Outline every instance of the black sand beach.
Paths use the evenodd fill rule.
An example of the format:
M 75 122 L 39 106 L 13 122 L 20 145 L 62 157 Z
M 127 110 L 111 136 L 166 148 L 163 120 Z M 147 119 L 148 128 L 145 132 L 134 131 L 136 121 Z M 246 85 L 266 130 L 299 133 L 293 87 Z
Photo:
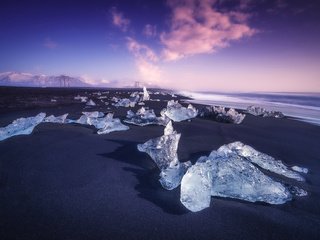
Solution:
M 182 134 L 178 154 L 181 161 L 196 161 L 199 156 L 206 155 L 221 145 L 235 141 L 242 141 L 258 150 L 281 160 L 289 166 L 297 165 L 309 168 L 309 172 L 306 176 L 306 182 L 298 183 L 283 179 L 282 180 L 299 186 L 308 191 L 309 196 L 296 198 L 292 201 L 282 205 L 272 205 L 260 203 L 250 203 L 232 199 L 212 198 L 211 207 L 196 213 L 189 212 L 179 201 L 180 188 L 170 191 L 163 189 L 158 181 L 159 170 L 148 155 L 137 150 L 136 145 L 163 134 L 163 126 L 151 126 L 141 127 L 129 125 L 130 130 L 97 136 L 95 128 L 81 125 L 42 123 L 36 127 L 31 135 L 13 137 L 0 142 L 0 240 L 15 239 L 131 239 L 269 239 L 320 239 L 320 127 L 290 119 L 261 118 L 248 115 L 241 125 L 220 123 L 197 118 L 192 120 L 173 124 L 175 129 Z M 72 99 L 78 94 L 98 92 L 93 89 L 44 89 L 0 88 L 0 128 L 20 117 L 33 116 L 40 112 L 58 115 L 69 113 L 69 118 L 77 119 L 83 110 L 92 111 L 115 112 L 115 117 L 123 119 L 130 108 L 107 106 L 93 97 L 99 106 L 84 109 L 85 104 Z M 146 102 L 146 106 L 155 110 L 157 115 L 166 104 L 166 100 L 172 99 L 171 95 L 151 95 L 152 99 L 161 98 L 161 102 L 153 101 Z M 109 91 L 109 96 L 128 96 L 128 90 L 98 90 Z M 137 105 L 134 110 L 142 107 Z M 57 101 L 51 102 L 54 97 Z

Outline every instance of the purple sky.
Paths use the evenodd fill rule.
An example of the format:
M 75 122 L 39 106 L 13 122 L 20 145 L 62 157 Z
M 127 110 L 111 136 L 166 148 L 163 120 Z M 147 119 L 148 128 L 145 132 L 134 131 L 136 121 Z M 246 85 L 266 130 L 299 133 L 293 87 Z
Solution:
M 48 74 L 66 74 L 83 77 L 87 82 L 107 86 L 131 85 L 135 80 L 158 86 L 191 90 L 244 91 L 271 91 L 320 92 L 320 2 L 311 0 L 204 0 L 200 1 L 188 0 L 148 1 L 149 0 L 123 1 L 17 1 L 12 0 L 0 2 L 0 54 L 0 72 L 13 71 Z

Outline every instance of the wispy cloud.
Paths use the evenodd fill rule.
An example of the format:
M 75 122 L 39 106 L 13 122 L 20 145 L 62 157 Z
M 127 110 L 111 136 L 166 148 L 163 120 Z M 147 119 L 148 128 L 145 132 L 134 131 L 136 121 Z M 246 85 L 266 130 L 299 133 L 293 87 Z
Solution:
M 54 49 L 58 47 L 58 43 L 54 41 L 50 38 L 49 37 L 45 39 L 43 45 L 45 47 L 50 49 Z
M 140 74 L 143 79 L 144 80 L 148 82 L 157 82 L 159 81 L 161 76 L 161 72 L 159 67 L 157 64 L 158 60 L 159 61 L 158 57 L 154 51 L 146 45 L 142 44 L 141 44 L 132 38 L 128 37 L 127 40 L 127 46 L 128 50 L 132 53 L 135 58 L 136 63 L 138 70 Z
M 148 38 L 157 36 L 157 27 L 155 25 L 147 24 L 146 24 L 143 30 L 143 34 L 148 37 Z
M 169 0 L 168 4 L 172 11 L 171 24 L 169 32 L 163 32 L 160 37 L 161 42 L 164 46 L 163 57 L 166 61 L 177 60 L 189 56 L 205 53 L 212 53 L 221 48 L 227 47 L 231 41 L 238 40 L 244 37 L 253 35 L 256 31 L 248 25 L 247 21 L 250 15 L 246 13 L 233 11 L 231 12 L 220 12 L 214 8 L 216 3 L 216 0 Z
M 112 20 L 113 25 L 119 28 L 121 31 L 125 32 L 127 31 L 130 24 L 130 20 L 129 19 L 124 17 L 123 13 L 119 12 L 114 6 L 111 10 Z

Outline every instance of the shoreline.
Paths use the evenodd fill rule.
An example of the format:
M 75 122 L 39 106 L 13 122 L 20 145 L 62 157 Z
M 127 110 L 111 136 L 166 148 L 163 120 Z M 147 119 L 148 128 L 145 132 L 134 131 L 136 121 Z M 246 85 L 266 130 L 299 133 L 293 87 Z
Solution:
M 281 205 L 272 205 L 261 203 L 253 203 L 227 198 L 212 197 L 210 207 L 198 213 L 191 213 L 179 201 L 180 188 L 170 191 L 162 188 L 158 180 L 159 170 L 148 155 L 137 150 L 137 145 L 163 134 L 163 126 L 148 126 L 142 127 L 126 124 L 131 128 L 127 131 L 115 132 L 104 135 L 98 135 L 93 127 L 83 125 L 43 123 L 37 126 L 31 135 L 13 137 L 0 142 L 0 239 L 165 239 L 314 239 L 320 236 L 320 151 L 318 147 L 320 132 L 320 127 L 286 118 L 278 119 L 264 118 L 248 115 L 240 125 L 215 122 L 210 120 L 197 118 L 187 121 L 173 123 L 174 129 L 182 134 L 178 149 L 179 160 L 183 162 L 190 160 L 193 164 L 200 156 L 207 155 L 213 150 L 224 144 L 236 141 L 241 141 L 262 152 L 281 160 L 288 166 L 296 165 L 309 168 L 310 172 L 306 176 L 306 182 L 295 184 L 307 190 L 309 195 Z M 102 104 L 86 109 L 84 103 L 72 102 L 71 96 L 75 96 L 79 93 L 71 91 L 71 95 L 65 95 L 71 102 L 59 100 L 55 106 L 46 106 L 53 95 L 41 96 L 32 95 L 44 104 L 37 106 L 11 108 L 12 112 L 1 109 L 0 126 L 4 126 L 18 117 L 31 116 L 43 111 L 50 115 L 60 115 L 68 112 L 71 118 L 76 118 L 84 111 L 115 111 L 115 117 L 123 119 L 130 108 L 118 107 Z M 161 97 L 161 101 L 150 101 L 145 104 L 155 111 L 157 117 L 168 99 L 183 101 L 181 97 L 164 96 L 151 94 L 151 98 Z M 109 90 L 110 98 L 117 95 L 128 96 L 127 90 L 119 92 Z M 142 106 L 135 106 L 134 112 Z

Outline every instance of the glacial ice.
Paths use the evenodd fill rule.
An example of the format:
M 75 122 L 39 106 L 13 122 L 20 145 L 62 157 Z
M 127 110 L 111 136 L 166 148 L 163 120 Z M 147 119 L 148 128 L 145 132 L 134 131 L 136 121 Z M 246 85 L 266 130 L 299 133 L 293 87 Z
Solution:
M 232 123 L 239 124 L 244 120 L 245 116 L 245 114 L 238 113 L 235 109 L 231 108 L 227 111 L 226 111 L 225 107 L 217 106 L 206 106 L 199 111 L 199 117 L 206 118 L 214 119 L 215 121 L 227 123 Z
M 136 98 L 132 99 L 124 98 L 122 99 L 118 99 L 118 101 L 112 105 L 116 106 L 114 107 L 134 107 L 137 102 L 137 99 Z
M 291 170 L 279 160 L 277 160 L 270 156 L 266 154 L 260 152 L 248 145 L 246 145 L 240 142 L 234 142 L 229 144 L 221 146 L 218 150 L 218 151 L 227 153 L 230 152 L 234 152 L 240 156 L 244 157 L 245 158 L 249 161 L 257 165 L 262 168 L 280 175 L 297 180 L 298 181 L 304 181 L 304 179 L 300 174 L 296 172 Z
M 91 99 L 85 104 L 88 106 L 96 106 L 96 103 Z
M 157 117 L 152 109 L 146 109 L 143 107 L 142 107 L 135 113 L 130 110 L 127 113 L 127 119 L 124 120 L 124 122 L 140 126 L 144 126 L 152 124 L 166 126 L 169 121 L 169 118 L 165 117 L 166 116 Z
M 141 101 L 146 101 L 150 100 L 150 96 L 146 88 L 147 87 L 143 87 L 143 95 Z
M 4 140 L 13 136 L 20 135 L 26 135 L 31 134 L 34 128 L 43 121 L 46 115 L 45 113 L 39 113 L 39 114 L 33 117 L 24 118 L 20 118 L 15 120 L 10 124 L 5 127 L 0 128 L 0 141 Z
M 283 118 L 284 116 L 285 115 L 281 112 L 277 111 L 268 111 L 265 109 L 261 107 L 257 106 L 250 106 L 247 108 L 247 112 L 255 116 L 270 117 L 279 118 Z
M 124 131 L 129 129 L 129 127 L 121 123 L 120 119 L 118 118 L 113 118 L 113 113 L 108 113 L 105 118 L 104 120 L 104 124 L 103 128 L 100 128 L 97 133 L 100 134 L 106 134 L 115 131 Z
M 172 101 L 168 101 L 167 106 L 167 108 L 166 108 L 161 111 L 161 115 L 165 115 L 175 122 L 178 122 L 193 118 L 195 118 L 198 114 L 198 112 L 190 103 L 187 108 L 182 106 L 178 101 L 170 100 Z
M 44 118 L 43 122 L 58 123 L 62 123 L 60 124 L 66 123 L 67 119 L 66 119 L 68 115 L 68 113 L 60 116 L 55 117 L 54 115 L 50 115 L 50 116 Z
M 81 102 L 87 102 L 88 98 L 89 97 L 77 95 L 77 96 L 73 98 L 76 100 L 81 100 Z
M 184 163 L 179 162 L 177 153 L 178 145 L 181 135 L 174 131 L 172 126 L 172 122 L 170 121 L 165 128 L 163 136 L 148 140 L 148 141 L 143 144 L 138 144 L 137 149 L 142 152 L 146 152 L 153 160 L 161 171 L 160 176 L 160 182 L 164 188 L 169 190 L 173 189 L 179 185 L 182 178 L 187 169 L 191 164 L 190 162 Z
M 224 145 L 216 151 L 212 151 L 208 157 L 204 156 L 199 158 L 195 165 L 191 166 L 181 180 L 181 193 L 180 200 L 185 207 L 194 212 L 199 211 L 209 206 L 211 200 L 210 196 L 228 197 L 253 202 L 259 201 L 271 204 L 282 204 L 291 200 L 293 196 L 306 196 L 308 192 L 295 186 L 287 186 L 274 180 L 270 177 L 264 174 L 257 166 L 279 173 L 279 168 L 285 171 L 283 172 L 291 171 L 283 168 L 284 165 L 270 156 L 260 153 L 251 147 L 238 142 L 229 144 Z M 264 160 L 259 161 L 256 159 L 261 158 Z M 297 181 L 301 178 L 295 178 Z M 264 159 L 269 159 L 266 162 Z
M 292 166 L 291 169 L 297 172 L 303 173 L 306 174 L 308 173 L 308 168 L 301 167 L 297 166 Z
M 72 120 L 68 122 L 71 123 L 75 123 L 94 126 L 97 130 L 98 129 L 97 133 L 100 134 L 104 134 L 109 133 L 115 131 L 122 131 L 127 130 L 130 128 L 127 126 L 122 124 L 119 118 L 113 118 L 113 113 L 108 113 L 105 117 L 104 113 L 96 111 L 92 111 L 94 112 L 83 112 L 83 115 L 77 120 Z

